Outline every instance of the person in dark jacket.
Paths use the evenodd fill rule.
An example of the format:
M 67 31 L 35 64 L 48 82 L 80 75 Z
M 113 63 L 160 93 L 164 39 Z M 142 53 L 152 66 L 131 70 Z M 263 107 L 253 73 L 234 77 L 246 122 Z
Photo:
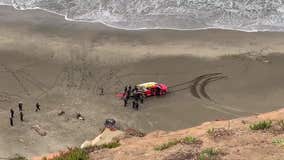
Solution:
M 13 118 L 14 118 L 14 110 L 12 109 L 10 109 L 10 117 Z
M 35 112 L 41 111 L 40 110 L 40 105 L 38 101 L 36 104 L 36 108 Z
M 18 105 L 20 113 L 22 110 L 23 112 L 23 103 L 21 102 L 20 101 Z
M 126 85 L 124 89 L 124 94 L 126 94 L 128 89 Z
M 20 119 L 23 123 L 24 119 L 24 116 L 22 110 L 20 113 Z
M 138 112 L 139 108 L 139 102 L 137 100 L 136 102 L 135 108 Z
M 139 98 L 142 105 L 144 102 L 144 95 L 141 93 L 139 96 Z
M 136 85 L 134 89 L 136 93 L 137 91 L 138 93 L 138 89 L 139 90 L 137 86 Z
M 132 102 L 132 108 L 135 109 L 136 107 L 136 101 L 134 99 Z
M 9 117 L 10 122 L 10 126 L 14 126 L 13 120 L 13 116 L 12 118 L 11 113 Z
M 131 91 L 132 93 L 131 86 L 129 86 L 127 92 L 127 98 L 129 99 L 131 96 Z
M 124 102 L 124 107 L 126 107 L 128 102 L 128 101 L 127 97 L 125 97 L 123 98 Z
M 138 101 L 139 97 L 139 93 L 135 91 L 133 94 L 133 97 L 135 101 Z

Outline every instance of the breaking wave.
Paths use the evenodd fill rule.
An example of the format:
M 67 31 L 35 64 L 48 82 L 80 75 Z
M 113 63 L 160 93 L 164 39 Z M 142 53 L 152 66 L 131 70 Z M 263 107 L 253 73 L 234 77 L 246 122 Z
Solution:
M 40 9 L 62 15 L 68 20 L 90 22 L 100 22 L 113 27 L 132 30 L 141 29 L 166 29 L 189 30 L 194 30 L 210 28 L 215 28 L 246 31 L 250 32 L 259 31 L 284 31 L 284 0 L 0 0 L 0 5 L 10 5 L 19 10 L 36 9 Z

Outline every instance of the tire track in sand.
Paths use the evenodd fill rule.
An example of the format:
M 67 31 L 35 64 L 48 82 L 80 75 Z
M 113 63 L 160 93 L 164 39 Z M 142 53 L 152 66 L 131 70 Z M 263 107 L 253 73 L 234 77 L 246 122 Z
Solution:
M 206 87 L 207 87 L 209 83 L 223 79 L 227 78 L 227 76 L 218 76 L 216 77 L 211 77 L 206 79 L 200 83 L 200 86 L 199 91 L 202 96 L 203 97 L 211 101 L 213 101 L 211 97 L 210 97 L 206 91 Z
M 210 101 L 210 103 L 206 103 L 207 105 L 205 108 L 211 109 L 216 111 L 231 115 L 238 117 L 244 114 L 256 114 L 244 110 L 238 109 L 238 107 L 229 106 L 220 104 L 210 97 L 206 91 L 206 87 L 212 82 L 227 78 L 229 77 L 225 76 L 221 76 L 221 74 L 215 75 L 217 74 L 213 75 L 212 74 L 209 76 L 204 76 L 204 74 L 201 78 L 201 76 L 197 77 L 198 81 L 193 85 L 191 85 L 195 88 L 193 88 L 196 93 L 200 98 L 198 99 L 204 98 Z M 197 96 L 196 98 L 198 98 Z
M 199 83 L 206 78 L 210 77 L 215 76 L 221 75 L 223 73 L 210 73 L 212 74 L 208 74 L 202 75 L 198 77 L 193 80 L 193 83 L 190 87 L 190 91 L 193 96 L 199 99 L 201 99 L 201 97 L 198 92 L 197 87 L 198 85 L 199 87 Z

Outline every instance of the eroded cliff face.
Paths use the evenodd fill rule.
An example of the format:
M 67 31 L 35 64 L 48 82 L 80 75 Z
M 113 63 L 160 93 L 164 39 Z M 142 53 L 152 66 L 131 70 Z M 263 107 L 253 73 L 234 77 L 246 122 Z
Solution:
M 284 118 L 284 108 L 280 110 L 264 114 L 254 115 L 249 117 L 230 120 L 222 120 L 207 122 L 192 128 L 170 132 L 160 131 L 156 131 L 148 134 L 144 137 L 134 137 L 121 139 L 119 147 L 112 149 L 102 149 L 96 150 L 90 153 L 90 159 L 95 160 L 104 160 L 108 159 L 117 160 L 165 160 L 194 159 L 202 158 L 202 156 L 212 156 L 217 159 L 226 160 L 281 160 L 284 156 L 284 128 L 283 121 L 281 122 Z M 269 125 L 270 120 L 272 122 L 271 126 L 264 126 L 265 129 L 251 129 L 252 125 L 265 121 Z

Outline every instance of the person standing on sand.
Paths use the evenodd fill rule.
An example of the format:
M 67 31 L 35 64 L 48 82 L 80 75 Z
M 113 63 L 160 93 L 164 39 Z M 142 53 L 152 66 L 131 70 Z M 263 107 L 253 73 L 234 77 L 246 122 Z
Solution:
M 139 90 L 137 86 L 135 86 L 134 89 L 135 92 L 137 93 Z
M 10 121 L 10 126 L 14 126 L 12 114 L 10 113 L 9 119 Z
M 10 109 L 10 115 L 13 119 L 14 117 L 14 110 L 12 109 Z
M 36 104 L 36 108 L 35 112 L 41 111 L 40 110 L 40 105 L 38 101 Z
M 124 94 L 128 93 L 127 92 L 127 86 L 125 86 L 124 90 Z
M 126 96 L 123 98 L 124 102 L 124 107 L 126 107 L 128 102 L 128 100 Z
M 24 120 L 23 116 L 24 117 L 22 110 L 20 113 L 20 119 L 22 123 Z
M 141 94 L 139 94 L 140 101 L 142 105 L 144 102 L 144 97 L 142 92 Z
M 138 112 L 139 108 L 139 102 L 137 100 L 136 102 L 135 108 Z
M 128 94 L 128 88 L 129 87 L 125 86 L 123 96 L 124 100 L 126 97 L 127 101 L 129 99 Z
M 132 102 L 132 108 L 135 109 L 136 105 L 136 101 L 134 99 Z
M 130 91 L 128 90 L 126 94 L 126 98 L 129 99 L 130 97 Z
M 19 102 L 18 107 L 19 107 L 19 111 L 22 112 L 23 110 L 23 103 L 21 102 Z
M 129 85 L 127 95 L 128 93 L 129 98 L 131 95 L 132 89 L 131 85 Z

